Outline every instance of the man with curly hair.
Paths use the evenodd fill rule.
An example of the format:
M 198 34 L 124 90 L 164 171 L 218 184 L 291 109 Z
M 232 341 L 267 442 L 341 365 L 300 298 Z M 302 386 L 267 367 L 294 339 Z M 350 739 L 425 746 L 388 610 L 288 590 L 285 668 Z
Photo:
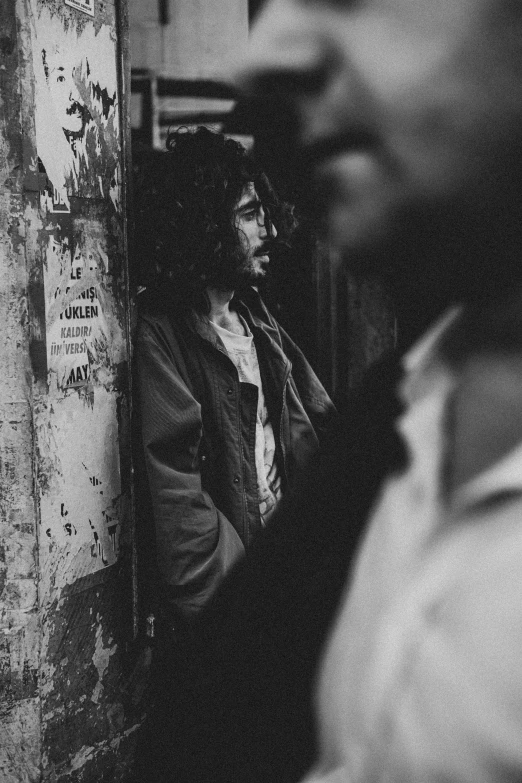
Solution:
M 168 627 L 183 631 L 206 605 L 228 572 L 270 520 L 276 507 L 316 448 L 334 406 L 304 356 L 266 308 L 255 287 L 265 277 L 276 241 L 286 242 L 295 225 L 292 209 L 278 199 L 267 178 L 240 143 L 202 127 L 195 131 L 181 130 L 168 135 L 167 151 L 146 168 L 146 179 L 138 188 L 138 258 L 148 271 L 147 292 L 141 295 L 137 348 L 142 440 L 155 527 L 158 603 Z

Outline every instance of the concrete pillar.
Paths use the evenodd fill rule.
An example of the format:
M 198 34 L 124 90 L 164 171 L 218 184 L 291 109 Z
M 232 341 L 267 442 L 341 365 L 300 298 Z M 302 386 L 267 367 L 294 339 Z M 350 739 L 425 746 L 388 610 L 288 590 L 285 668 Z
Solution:
M 0 779 L 2 783 L 123 781 L 138 720 L 124 690 L 123 670 L 125 645 L 132 637 L 132 616 L 128 532 L 130 528 L 129 393 L 124 192 L 126 115 L 122 101 L 122 80 L 125 69 L 125 9 L 123 3 L 92 0 L 6 0 L 0 4 L 0 321 L 3 337 L 0 343 Z

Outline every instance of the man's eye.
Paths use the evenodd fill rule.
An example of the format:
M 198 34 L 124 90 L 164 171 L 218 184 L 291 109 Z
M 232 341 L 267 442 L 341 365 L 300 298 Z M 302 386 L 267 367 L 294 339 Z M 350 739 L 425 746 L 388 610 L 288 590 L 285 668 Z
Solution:
M 243 217 L 248 220 L 252 220 L 255 219 L 258 213 L 257 210 L 248 210 L 250 211 L 244 213 Z
M 65 82 L 65 77 L 62 75 L 61 75 L 57 77 L 57 81 L 60 82 Z

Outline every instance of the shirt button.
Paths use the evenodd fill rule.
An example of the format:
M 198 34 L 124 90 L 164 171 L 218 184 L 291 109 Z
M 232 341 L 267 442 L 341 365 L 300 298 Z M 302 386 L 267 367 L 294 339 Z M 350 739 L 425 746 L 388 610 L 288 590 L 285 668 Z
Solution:
M 230 387 L 227 391 L 227 395 L 229 395 L 229 396 L 233 394 L 233 389 L 231 388 Z
M 236 484 L 238 484 L 240 480 L 238 476 L 236 476 L 233 478 L 233 482 Z

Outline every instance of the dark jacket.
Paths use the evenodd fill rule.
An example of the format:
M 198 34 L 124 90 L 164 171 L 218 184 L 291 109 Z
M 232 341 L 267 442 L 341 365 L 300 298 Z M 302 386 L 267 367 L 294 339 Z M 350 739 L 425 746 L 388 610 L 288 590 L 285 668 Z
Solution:
M 181 311 L 168 300 L 148 297 L 142 305 L 137 338 L 137 354 L 142 435 L 154 519 L 158 565 L 167 603 L 187 617 L 205 605 L 233 564 L 240 558 L 261 528 L 255 459 L 257 387 L 240 382 L 237 370 L 207 317 L 192 310 Z M 290 486 L 318 446 L 318 439 L 334 409 L 331 401 L 299 348 L 271 316 L 254 288 L 234 304 L 253 332 L 265 397 L 276 440 L 276 452 L 285 490 Z
M 197 637 L 187 655 L 189 662 L 182 685 L 172 677 L 173 660 L 166 661 L 161 704 L 143 743 L 139 783 L 237 783 L 299 783 L 316 756 L 316 737 L 312 704 L 313 685 L 320 653 L 347 580 L 347 575 L 371 508 L 385 476 L 403 466 L 408 458 L 394 425 L 402 407 L 395 393 L 401 370 L 394 356 L 371 369 L 360 388 L 346 400 L 340 419 L 336 419 L 322 447 L 293 491 L 287 494 L 270 525 L 228 577 L 201 618 Z M 177 698 L 180 708 L 172 709 Z

